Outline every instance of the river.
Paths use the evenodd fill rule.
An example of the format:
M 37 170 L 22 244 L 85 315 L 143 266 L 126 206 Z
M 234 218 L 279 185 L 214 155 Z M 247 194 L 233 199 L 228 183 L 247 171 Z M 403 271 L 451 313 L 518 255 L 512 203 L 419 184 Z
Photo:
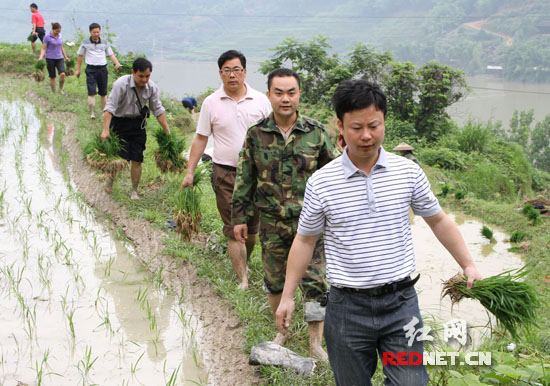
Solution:
M 461 124 L 471 118 L 483 121 L 491 120 L 500 121 L 507 126 L 515 109 L 522 110 L 534 109 L 535 115 L 535 122 L 542 120 L 550 111 L 550 84 L 543 84 L 512 82 L 496 77 L 484 76 L 466 77 L 471 90 L 465 99 L 451 106 L 448 111 L 452 118 Z M 216 62 L 169 61 L 158 58 L 153 58 L 154 69 L 152 78 L 166 95 L 170 95 L 179 99 L 185 96 L 197 95 L 203 92 L 209 87 L 218 88 L 221 83 L 218 73 L 218 68 Z M 246 81 L 253 87 L 260 91 L 266 91 L 266 76 L 259 72 L 259 62 L 252 60 L 247 63 L 247 74 Z

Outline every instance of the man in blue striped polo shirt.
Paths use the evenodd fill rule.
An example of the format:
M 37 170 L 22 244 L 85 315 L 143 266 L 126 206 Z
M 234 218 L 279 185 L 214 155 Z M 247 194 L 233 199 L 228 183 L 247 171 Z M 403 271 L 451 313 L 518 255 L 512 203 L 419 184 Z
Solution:
M 277 327 L 284 335 L 288 330 L 294 309 L 293 294 L 310 260 L 317 236 L 324 232 L 327 278 L 331 285 L 326 311 L 324 332 L 331 366 L 338 386 L 370 385 L 381 353 L 423 353 L 423 341 L 417 337 L 411 341 L 403 328 L 417 318 L 417 330 L 423 327 L 416 293 L 413 286 L 417 279 L 409 278 L 416 269 L 409 217 L 409 207 L 417 215 L 422 216 L 437 237 L 462 268 L 468 279 L 468 287 L 481 277 L 456 225 L 441 209 L 421 168 L 408 159 L 386 152 L 382 146 L 385 130 L 386 98 L 379 86 L 364 80 L 345 81 L 334 91 L 333 102 L 338 120 L 338 126 L 346 144 L 343 154 L 319 170 L 308 180 L 297 233 L 289 255 L 284 289 L 276 317 Z M 421 362 L 417 365 L 387 365 L 383 368 L 387 385 L 427 385 L 429 375 Z

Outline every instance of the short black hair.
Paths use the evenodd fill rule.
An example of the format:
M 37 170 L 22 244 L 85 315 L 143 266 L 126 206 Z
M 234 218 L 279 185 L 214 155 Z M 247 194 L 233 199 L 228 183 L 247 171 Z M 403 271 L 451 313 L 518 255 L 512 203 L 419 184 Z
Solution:
M 220 70 L 225 62 L 232 59 L 236 58 L 240 58 L 239 59 L 243 68 L 246 68 L 246 59 L 244 55 L 239 51 L 233 50 L 229 50 L 220 55 L 218 59 L 218 66 Z
M 294 71 L 290 69 L 286 68 L 280 68 L 272 71 L 268 74 L 267 85 L 269 91 L 272 81 L 273 77 L 283 77 L 292 76 L 296 79 L 298 84 L 298 88 L 300 88 L 300 78 L 298 74 Z
M 383 112 L 385 118 L 387 109 L 386 101 L 386 97 L 379 85 L 373 82 L 361 79 L 356 80 L 348 80 L 341 83 L 334 92 L 332 99 L 334 109 L 339 120 L 343 122 L 343 118 L 344 114 L 353 111 L 362 109 L 374 105 L 376 109 Z
M 132 65 L 132 70 L 135 72 L 139 72 L 137 71 L 143 72 L 150 68 L 151 73 L 153 71 L 152 64 L 150 61 L 145 58 L 141 57 L 135 59 Z
M 31 2 L 30 7 L 38 10 L 38 7 L 36 3 L 32 3 Z
M 52 29 L 53 30 L 60 29 L 61 27 L 60 23 L 58 22 L 53 22 L 51 23 Z
M 101 26 L 97 23 L 91 23 L 89 26 L 89 31 L 91 31 L 93 29 L 97 28 L 101 29 Z

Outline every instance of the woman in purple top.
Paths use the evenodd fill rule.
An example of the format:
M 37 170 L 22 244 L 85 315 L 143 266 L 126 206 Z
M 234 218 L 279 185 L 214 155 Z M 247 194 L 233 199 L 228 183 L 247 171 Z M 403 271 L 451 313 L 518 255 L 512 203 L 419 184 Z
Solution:
M 69 60 L 63 47 L 63 42 L 61 34 L 61 25 L 55 21 L 52 25 L 52 29 L 50 33 L 45 36 L 40 54 L 38 60 L 42 60 L 45 54 L 50 81 L 51 90 L 55 93 L 56 89 L 55 81 L 56 75 L 56 67 L 59 74 L 59 90 L 60 94 L 64 94 L 62 90 L 65 78 L 65 65 L 64 60 Z

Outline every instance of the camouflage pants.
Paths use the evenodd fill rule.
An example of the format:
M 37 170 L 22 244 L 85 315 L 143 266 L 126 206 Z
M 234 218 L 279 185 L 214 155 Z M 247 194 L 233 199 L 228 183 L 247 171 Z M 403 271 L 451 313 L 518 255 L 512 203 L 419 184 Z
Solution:
M 264 280 L 266 292 L 271 295 L 276 295 L 282 292 L 284 286 L 288 254 L 297 231 L 298 218 L 288 219 L 281 219 L 260 214 L 260 230 L 259 232 L 262 250 L 262 261 L 264 272 Z M 312 259 L 305 273 L 300 286 L 306 300 L 315 301 L 319 299 L 322 294 L 327 288 L 324 278 L 325 274 L 325 261 L 322 234 L 316 242 Z

